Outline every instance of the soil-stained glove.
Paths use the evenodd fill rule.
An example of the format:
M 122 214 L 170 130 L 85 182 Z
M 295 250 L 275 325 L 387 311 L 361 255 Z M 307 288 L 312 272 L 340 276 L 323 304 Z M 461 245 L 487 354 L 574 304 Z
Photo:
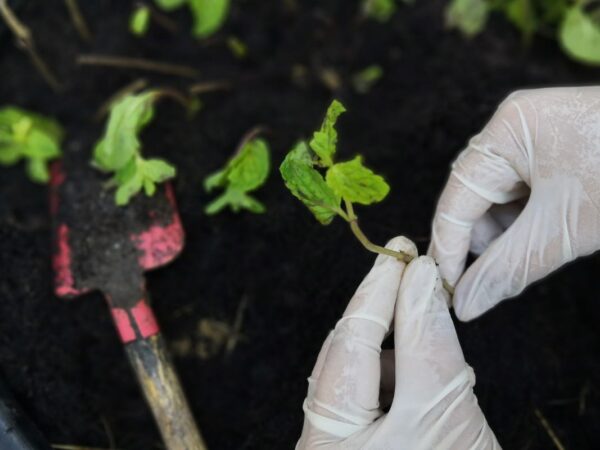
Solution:
M 430 257 L 418 257 L 407 266 L 392 257 L 380 255 L 350 302 L 343 316 L 325 341 L 309 380 L 308 393 L 303 406 L 305 413 L 304 427 L 296 449 L 425 450 L 483 450 L 500 448 L 479 407 L 472 389 L 475 379 L 472 369 L 465 362 L 448 309 L 436 265 Z M 391 241 L 386 247 L 416 255 L 416 248 L 410 241 L 401 237 Z M 381 344 L 393 321 L 394 327 L 395 350 L 381 352 Z M 393 398 L 388 414 L 381 411 L 389 392 Z
M 600 87 L 542 89 L 515 92 L 502 103 L 491 120 L 479 135 L 475 136 L 453 164 L 451 174 L 439 201 L 434 219 L 429 253 L 439 264 L 442 277 L 455 286 L 454 307 L 460 320 L 470 320 L 482 314 L 504 299 L 518 295 L 525 287 L 579 256 L 590 254 L 600 248 Z M 461 277 L 470 246 L 475 253 L 483 252 Z

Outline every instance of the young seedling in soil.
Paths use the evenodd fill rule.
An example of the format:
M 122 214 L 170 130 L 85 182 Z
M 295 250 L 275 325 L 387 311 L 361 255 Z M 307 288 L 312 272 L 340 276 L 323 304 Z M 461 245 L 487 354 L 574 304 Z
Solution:
M 129 24 L 129 28 L 131 33 L 137 36 L 142 36 L 146 34 L 150 26 L 151 12 L 149 7 L 145 5 L 141 5 L 136 7 L 130 18 Z
M 129 29 L 132 34 L 139 37 L 146 35 L 152 22 L 153 22 L 172 33 L 178 33 L 178 27 L 176 23 L 168 17 L 160 12 L 155 8 L 146 3 L 138 3 L 131 15 L 129 23 Z
M 474 37 L 484 29 L 492 12 L 500 12 L 522 33 L 525 43 L 529 43 L 536 33 L 545 36 L 555 36 L 565 53 L 574 59 L 586 64 L 600 65 L 600 25 L 598 19 L 600 11 L 597 2 L 586 1 L 549 0 L 537 2 L 506 0 L 491 1 L 475 0 L 452 0 L 448 5 L 446 11 L 446 22 L 449 27 L 456 28 L 468 38 Z
M 382 201 L 387 195 L 390 189 L 384 178 L 378 175 L 363 165 L 362 156 L 357 156 L 350 161 L 335 163 L 338 136 L 335 127 L 338 117 L 346 110 L 339 101 L 334 100 L 329 107 L 320 130 L 315 132 L 309 142 L 301 141 L 289 152 L 280 167 L 280 171 L 286 185 L 293 195 L 303 202 L 321 224 L 328 225 L 337 215 L 348 223 L 354 235 L 368 251 L 394 257 L 405 262 L 411 261 L 413 257 L 403 252 L 395 251 L 372 243 L 359 227 L 358 218 L 354 210 L 354 204 L 369 205 Z M 451 292 L 451 287 L 444 283 L 445 287 Z
M 201 38 L 207 38 L 216 32 L 223 24 L 227 17 L 230 5 L 230 0 L 155 0 L 155 4 L 163 10 L 169 12 L 180 8 L 187 4 L 193 17 L 193 24 L 192 33 L 194 37 Z
M 354 234 L 364 247 L 373 252 L 389 255 L 408 262 L 411 258 L 408 254 L 394 251 L 372 243 L 361 230 L 358 224 L 358 218 L 354 211 L 354 203 L 368 205 L 382 201 L 387 195 L 390 188 L 384 179 L 363 165 L 362 157 L 358 156 L 347 162 L 335 163 L 334 159 L 337 148 L 337 133 L 335 126 L 338 117 L 346 110 L 339 101 L 334 100 L 329 107 L 320 130 L 315 132 L 310 142 L 301 141 L 289 152 L 280 167 L 280 171 L 286 185 L 293 195 L 303 202 L 321 224 L 328 225 L 337 215 L 348 222 Z M 318 169 L 326 171 L 324 177 Z
M 175 176 L 176 170 L 173 166 L 161 159 L 146 159 L 142 156 L 141 143 L 138 136 L 142 129 L 152 120 L 154 113 L 154 103 L 166 93 L 159 91 L 148 91 L 138 94 L 127 95 L 116 102 L 111 109 L 104 137 L 95 145 L 93 164 L 102 171 L 114 174 L 107 185 L 116 187 L 115 199 L 116 205 L 127 205 L 131 198 L 143 189 L 147 196 L 152 196 L 156 190 L 156 184 L 163 182 Z
M 365 94 L 369 92 L 376 83 L 380 80 L 383 75 L 383 69 L 378 65 L 371 65 L 354 74 L 352 78 L 352 83 L 355 90 L 357 92 L 360 94 Z
M 59 157 L 62 153 L 60 146 L 63 135 L 62 129 L 58 123 L 51 119 L 11 106 L 0 109 L 0 165 L 14 165 L 22 160 L 26 160 L 26 170 L 31 180 L 40 183 L 45 183 L 49 181 L 48 161 Z
M 362 13 L 365 17 L 376 20 L 380 22 L 387 22 L 395 12 L 397 8 L 396 4 L 396 0 L 363 0 L 362 5 Z
M 205 208 L 206 214 L 212 215 L 218 213 L 227 206 L 235 212 L 245 209 L 254 213 L 264 213 L 266 209 L 263 204 L 247 194 L 263 185 L 268 176 L 270 168 L 270 157 L 268 144 L 265 140 L 256 137 L 260 129 L 255 129 L 247 134 L 242 140 L 235 154 L 227 163 L 224 168 L 208 176 L 204 181 L 205 191 L 210 192 L 216 188 L 225 189 L 223 193 Z

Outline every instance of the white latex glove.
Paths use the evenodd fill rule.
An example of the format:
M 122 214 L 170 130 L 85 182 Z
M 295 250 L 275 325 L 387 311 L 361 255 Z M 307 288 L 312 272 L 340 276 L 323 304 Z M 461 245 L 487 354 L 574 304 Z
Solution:
M 600 87 L 542 89 L 515 92 L 502 103 L 491 120 L 479 135 L 475 136 L 453 164 L 451 174 L 439 201 L 434 219 L 429 253 L 439 263 L 441 275 L 452 285 L 457 284 L 453 300 L 456 314 L 461 320 L 470 320 L 480 315 L 504 299 L 515 296 L 532 283 L 579 256 L 590 254 L 600 248 Z M 461 277 L 470 245 L 475 254 L 483 252 Z
M 309 381 L 308 393 L 304 403 L 305 421 L 297 449 L 448 450 L 483 450 L 500 448 L 479 407 L 472 389 L 475 379 L 472 369 L 465 362 L 449 312 L 435 262 L 429 257 L 417 258 L 407 266 L 392 257 L 380 255 L 350 302 L 342 318 L 325 341 Z M 386 247 L 416 255 L 416 247 L 407 238 L 399 237 L 391 241 Z M 393 321 L 394 325 L 395 350 L 381 353 L 381 344 Z M 380 401 L 393 392 L 393 401 L 387 414 L 382 413 Z

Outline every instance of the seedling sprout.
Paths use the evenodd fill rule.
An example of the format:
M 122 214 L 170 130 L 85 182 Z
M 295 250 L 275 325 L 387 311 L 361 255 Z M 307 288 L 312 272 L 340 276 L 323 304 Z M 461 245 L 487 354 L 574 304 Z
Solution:
M 154 113 L 154 103 L 165 93 L 155 90 L 151 90 L 136 94 L 127 95 L 116 102 L 111 108 L 104 136 L 95 146 L 93 164 L 102 171 L 113 174 L 108 186 L 116 186 L 115 201 L 117 205 L 127 205 L 131 198 L 143 189 L 147 196 L 151 196 L 155 193 L 157 184 L 174 177 L 176 173 L 175 167 L 162 159 L 146 159 L 142 156 L 141 145 L 138 136 L 142 129 L 152 120 Z
M 235 212 L 245 209 L 254 213 L 262 213 L 267 210 L 263 204 L 248 194 L 263 185 L 267 178 L 270 170 L 270 157 L 268 144 L 265 140 L 255 136 L 260 130 L 256 129 L 247 134 L 243 139 L 235 154 L 226 164 L 224 168 L 208 176 L 204 181 L 205 191 L 210 192 L 216 188 L 224 189 L 223 193 L 205 208 L 206 214 L 212 215 L 218 213 L 227 206 Z
M 0 109 L 0 165 L 13 165 L 22 160 L 26 160 L 26 170 L 31 180 L 40 183 L 46 183 L 49 179 L 48 162 L 53 159 L 58 158 L 62 153 L 60 148 L 63 132 L 59 124 L 53 120 L 46 117 L 11 106 Z
M 321 127 L 309 142 L 299 141 L 287 155 L 280 167 L 280 172 L 288 189 L 296 197 L 309 209 L 321 224 L 328 225 L 337 215 L 346 221 L 357 239 L 369 251 L 394 257 L 401 261 L 410 262 L 413 257 L 406 253 L 389 249 L 372 243 L 360 228 L 353 204 L 369 205 L 380 202 L 386 197 L 390 189 L 385 179 L 364 166 L 362 155 L 346 162 L 335 162 L 338 136 L 335 127 L 338 117 L 347 110 L 339 101 L 334 100 L 329 107 Z M 444 281 L 445 288 L 452 294 L 452 288 Z M 321 172 L 325 170 L 325 177 Z

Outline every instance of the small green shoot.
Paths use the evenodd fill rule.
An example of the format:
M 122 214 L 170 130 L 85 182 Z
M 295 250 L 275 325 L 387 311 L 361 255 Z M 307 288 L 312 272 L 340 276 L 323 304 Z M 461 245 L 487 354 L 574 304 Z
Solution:
M 48 162 L 62 155 L 60 146 L 63 135 L 62 129 L 58 123 L 51 119 L 11 106 L 0 109 L 0 165 L 8 166 L 13 165 L 22 160 L 26 160 L 26 170 L 31 180 L 40 183 L 47 183 L 49 179 Z
M 313 136 L 309 143 L 302 141 L 298 142 L 286 157 L 280 167 L 280 172 L 289 191 L 304 204 L 321 224 L 328 225 L 337 215 L 349 223 L 351 230 L 364 247 L 373 252 L 389 255 L 404 261 L 410 260 L 410 256 L 404 253 L 395 251 L 373 244 L 364 234 L 358 225 L 358 218 L 354 211 L 354 204 L 369 205 L 382 201 L 387 195 L 390 189 L 384 178 L 365 167 L 361 156 L 356 157 L 350 161 L 335 163 L 338 136 L 335 125 L 339 116 L 346 111 L 343 105 L 335 99 L 329 107 L 321 127 Z
M 299 141 L 287 155 L 280 167 L 280 173 L 289 191 L 304 204 L 321 224 L 328 226 L 337 215 L 348 223 L 354 235 L 367 250 L 375 253 L 387 255 L 408 263 L 414 257 L 401 251 L 395 251 L 372 243 L 359 227 L 358 218 L 354 210 L 354 204 L 368 205 L 380 202 L 386 197 L 390 189 L 385 179 L 364 166 L 362 156 L 358 156 L 347 162 L 334 162 L 337 149 L 337 133 L 335 126 L 338 117 L 346 111 L 343 105 L 335 99 L 329 107 L 320 130 L 315 132 L 310 142 Z M 446 290 L 452 295 L 455 289 L 442 279 Z
M 458 28 L 466 37 L 470 38 L 480 33 L 484 28 L 487 22 L 490 11 L 490 3 L 486 0 L 452 0 L 446 10 L 446 23 L 449 28 Z
M 230 0 L 155 0 L 155 4 L 164 11 L 168 12 L 173 11 L 187 5 L 193 17 L 192 35 L 198 38 L 206 38 L 212 35 L 219 30 L 227 18 L 230 7 Z
M 365 94 L 369 92 L 376 83 L 380 80 L 383 75 L 383 69 L 378 65 L 371 65 L 356 73 L 352 78 L 352 83 L 355 90 L 357 92 L 360 94 Z
M 227 46 L 232 54 L 236 59 L 243 59 L 247 57 L 248 52 L 248 48 L 246 44 L 241 40 L 235 36 L 229 36 L 226 42 Z
M 128 204 L 131 198 L 143 189 L 147 196 L 152 196 L 156 190 L 156 184 L 163 182 L 175 176 L 176 170 L 172 165 L 160 159 L 144 159 L 141 152 L 141 143 L 138 136 L 141 131 L 153 118 L 155 101 L 163 94 L 159 91 L 146 91 L 141 93 L 127 95 L 121 98 L 112 105 L 104 136 L 95 146 L 93 163 L 95 167 L 105 172 L 114 174 L 108 184 L 117 187 L 115 194 L 115 203 L 120 206 Z
M 362 12 L 364 16 L 375 20 L 381 22 L 387 22 L 396 11 L 397 7 L 396 0 L 363 0 L 362 7 Z
M 217 188 L 225 189 L 222 194 L 205 207 L 205 213 L 213 216 L 228 206 L 234 213 L 244 209 L 254 213 L 262 213 L 267 210 L 262 203 L 247 194 L 257 189 L 265 183 L 270 170 L 270 156 L 268 144 L 265 140 L 255 137 L 257 132 L 252 132 L 243 139 L 236 154 L 228 161 L 224 168 L 208 176 L 204 181 L 205 191 L 210 192 Z
M 151 17 L 151 12 L 148 6 L 143 5 L 136 7 L 130 19 L 129 26 L 130 31 L 133 35 L 138 36 L 144 36 L 147 32 L 149 28 Z

